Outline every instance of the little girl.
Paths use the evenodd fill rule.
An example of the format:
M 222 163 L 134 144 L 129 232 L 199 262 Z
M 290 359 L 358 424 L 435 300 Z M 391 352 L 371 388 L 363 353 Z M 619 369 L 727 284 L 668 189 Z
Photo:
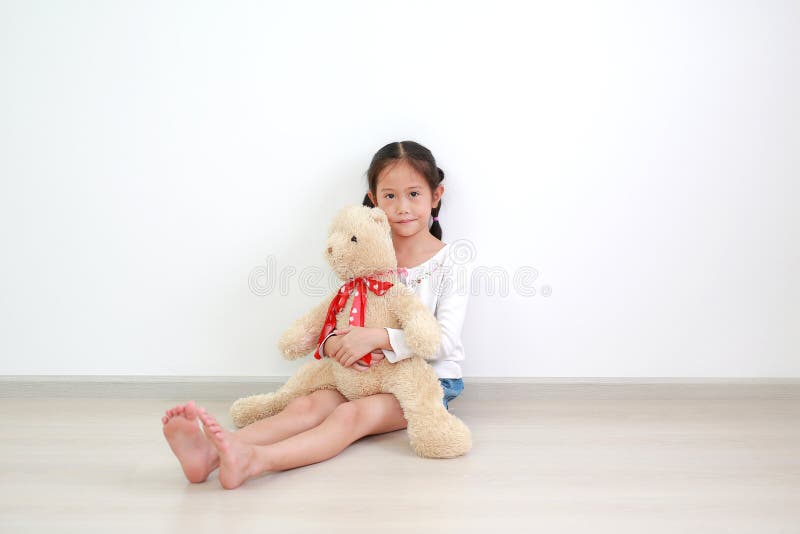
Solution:
M 223 429 L 213 416 L 191 401 L 168 410 L 162 419 L 164 435 L 190 482 L 202 482 L 218 467 L 221 485 L 227 489 L 237 488 L 248 479 L 270 471 L 282 471 L 331 459 L 361 437 L 404 429 L 407 425 L 399 403 L 393 395 L 384 393 L 349 401 L 336 390 L 320 390 L 291 401 L 283 411 L 233 432 Z M 389 143 L 376 153 L 367 172 L 369 189 L 362 204 L 380 208 L 388 215 L 398 264 L 398 275 L 436 316 L 441 326 L 442 340 L 438 353 L 427 362 L 435 369 L 442 386 L 444 407 L 464 390 L 460 363 L 465 357 L 460 337 L 470 289 L 468 275 L 465 286 L 456 284 L 457 270 L 468 265 L 458 265 L 449 245 L 441 241 L 442 230 L 437 218 L 441 205 L 444 174 L 428 149 L 412 141 Z M 370 368 L 359 361 L 363 354 L 372 352 L 372 366 L 385 357 L 391 364 L 414 355 L 405 343 L 403 330 L 351 326 L 335 331 L 321 342 L 319 353 L 365 373 Z M 199 429 L 198 418 L 204 430 Z

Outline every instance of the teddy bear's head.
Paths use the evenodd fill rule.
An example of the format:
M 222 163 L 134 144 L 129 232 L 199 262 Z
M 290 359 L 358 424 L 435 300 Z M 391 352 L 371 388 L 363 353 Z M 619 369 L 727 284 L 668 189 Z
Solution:
M 391 237 L 391 229 L 385 212 L 379 208 L 371 208 L 366 206 L 352 205 L 344 208 L 336 215 L 331 224 L 326 244 L 325 257 L 335 273 L 343 280 L 365 276 L 396 268 L 397 262 Z

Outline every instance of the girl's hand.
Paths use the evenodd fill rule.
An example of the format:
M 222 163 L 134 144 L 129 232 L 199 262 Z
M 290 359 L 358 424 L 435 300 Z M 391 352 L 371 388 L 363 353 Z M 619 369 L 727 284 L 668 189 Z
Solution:
M 372 352 L 371 355 L 372 357 L 370 365 L 366 365 L 359 359 L 353 366 L 354 369 L 361 371 L 367 371 L 371 367 L 377 364 L 377 362 L 385 358 L 385 355 L 381 349 L 376 349 L 378 350 Z
M 336 336 L 338 343 L 333 345 L 331 350 L 330 357 L 337 361 L 344 367 L 350 367 L 367 354 L 376 348 L 376 343 L 374 338 L 373 329 L 369 328 L 354 326 L 349 326 L 344 328 L 335 330 Z

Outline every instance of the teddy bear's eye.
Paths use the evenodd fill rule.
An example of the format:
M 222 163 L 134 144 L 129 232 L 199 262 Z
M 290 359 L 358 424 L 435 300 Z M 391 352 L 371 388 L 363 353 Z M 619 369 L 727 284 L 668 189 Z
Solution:
M 354 234 L 351 238 L 351 242 L 353 242 L 357 243 L 358 241 L 357 242 L 357 238 Z

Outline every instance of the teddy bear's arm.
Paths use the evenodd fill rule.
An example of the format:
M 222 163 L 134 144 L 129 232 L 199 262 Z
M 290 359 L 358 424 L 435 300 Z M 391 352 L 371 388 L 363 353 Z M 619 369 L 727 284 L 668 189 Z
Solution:
M 281 336 L 278 343 L 279 349 L 286 359 L 292 360 L 305 356 L 317 348 L 318 339 L 324 324 L 325 319 L 332 300 L 338 294 L 334 293 L 320 303 L 310 311 L 293 323 Z
M 431 358 L 436 354 L 441 343 L 441 328 L 436 318 L 411 290 L 403 286 L 393 286 L 387 294 L 389 311 L 394 314 L 405 334 L 406 345 L 414 351 L 415 355 L 425 358 Z

